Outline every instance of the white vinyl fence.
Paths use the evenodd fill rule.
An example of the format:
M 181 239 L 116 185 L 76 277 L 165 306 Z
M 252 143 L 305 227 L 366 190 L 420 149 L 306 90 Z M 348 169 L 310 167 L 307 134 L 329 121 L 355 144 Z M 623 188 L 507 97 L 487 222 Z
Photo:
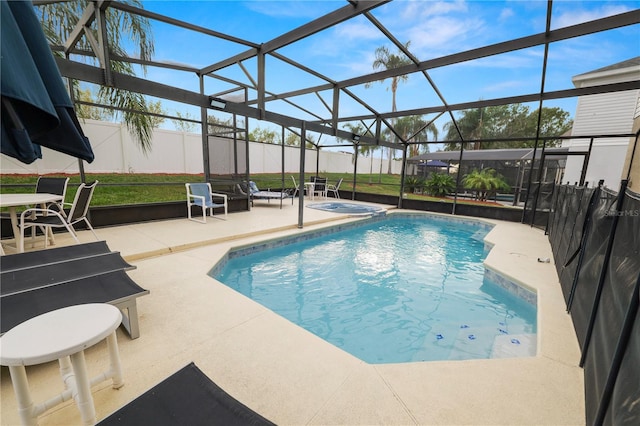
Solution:
M 203 154 L 200 134 L 156 129 L 153 136 L 152 151 L 145 156 L 131 137 L 124 124 L 86 120 L 81 120 L 84 131 L 91 143 L 96 159 L 90 164 L 84 163 L 86 173 L 157 173 L 180 174 L 203 174 Z M 3 174 L 28 174 L 41 175 L 55 173 L 79 174 L 78 159 L 43 148 L 43 158 L 28 165 L 4 155 L 0 156 L 0 169 Z M 352 173 L 354 156 L 350 153 L 321 150 L 319 164 L 316 171 L 317 151 L 307 150 L 305 157 L 305 171 L 324 173 Z M 250 173 L 279 173 L 282 169 L 282 146 L 278 145 L 250 142 Z M 211 138 L 210 160 L 213 174 L 224 174 L 229 166 L 232 149 L 232 141 L 224 138 Z M 295 147 L 285 146 L 285 173 L 299 173 L 300 155 L 299 148 Z M 358 159 L 358 173 L 363 174 L 381 172 L 381 159 L 361 156 Z M 401 174 L 401 160 L 392 160 L 392 173 Z M 387 160 L 382 160 L 382 173 L 387 173 L 388 165 Z

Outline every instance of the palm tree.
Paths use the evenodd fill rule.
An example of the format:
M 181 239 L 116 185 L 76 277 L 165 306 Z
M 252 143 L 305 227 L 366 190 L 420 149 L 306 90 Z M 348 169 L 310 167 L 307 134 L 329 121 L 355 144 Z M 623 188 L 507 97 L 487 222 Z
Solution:
M 402 136 L 403 140 L 410 142 L 423 142 L 429 140 L 429 134 L 431 134 L 436 141 L 439 133 L 437 127 L 433 122 L 428 124 L 423 118 L 423 116 L 407 116 L 397 119 L 394 125 L 395 130 Z M 409 148 L 409 156 L 411 157 L 428 152 L 428 145 L 411 144 Z
M 463 111 L 461 116 L 456 120 L 457 126 L 465 139 L 482 139 L 485 135 L 484 122 L 485 108 L 477 108 L 475 109 Z M 447 132 L 445 138 L 447 140 L 460 140 L 460 136 L 452 122 L 448 122 L 442 128 Z M 456 150 L 460 149 L 460 143 L 447 143 L 445 146 L 445 150 Z M 480 143 L 474 143 L 471 149 L 475 150 L 480 148 Z
M 373 164 L 373 152 L 379 147 L 372 145 L 363 145 L 357 144 L 356 146 L 357 154 L 365 156 L 370 158 L 370 165 L 369 184 L 372 184 Z M 348 123 L 343 124 L 343 128 L 349 131 L 353 134 L 364 136 L 374 137 L 370 130 L 365 129 L 363 125 L 359 123 L 355 125 Z
M 495 169 L 489 168 L 480 170 L 474 169 L 469 174 L 465 175 L 462 181 L 463 185 L 467 188 L 476 191 L 476 198 L 485 202 L 490 195 L 500 189 L 507 190 L 509 189 L 509 185 L 505 181 L 503 176 L 497 173 Z
M 120 56 L 127 56 L 124 46 L 130 44 L 136 46 L 138 57 L 143 60 L 150 60 L 154 51 L 154 43 L 149 20 L 136 14 L 132 14 L 113 8 L 106 8 L 106 27 L 109 49 L 112 54 Z M 142 151 L 146 153 L 151 149 L 152 133 L 156 119 L 152 116 L 141 114 L 135 111 L 149 112 L 151 108 L 143 95 L 111 87 L 100 86 L 97 95 L 97 100 L 102 103 L 114 106 L 121 110 L 123 118 L 129 131 L 138 143 Z M 90 0 L 79 0 L 69 2 L 58 2 L 41 5 L 35 8 L 36 12 L 39 17 L 45 33 L 50 43 L 57 46 L 64 45 L 70 34 L 75 28 Z M 136 75 L 131 63 L 111 60 L 110 67 L 116 72 L 129 75 Z M 77 49 L 91 51 L 91 46 L 86 37 L 82 37 L 76 46 Z M 122 2 L 138 8 L 143 8 L 142 2 L 138 0 L 121 0 Z M 80 90 L 79 85 L 75 81 L 73 85 L 74 95 Z M 92 31 L 98 40 L 95 22 L 88 31 Z M 142 66 L 143 72 L 146 67 Z
M 381 69 L 386 69 L 386 70 L 398 68 L 412 63 L 412 61 L 400 50 L 397 55 L 390 52 L 386 46 L 381 46 L 376 49 L 375 54 L 375 59 L 372 65 L 374 70 Z M 408 75 L 403 75 L 401 76 L 394 76 L 391 81 L 392 103 L 392 112 L 397 112 L 396 99 L 396 94 L 399 82 L 408 80 Z M 388 174 L 391 174 L 391 155 L 392 149 L 388 148 L 388 157 L 389 161 L 388 166 Z M 408 50 L 410 44 L 410 40 L 403 46 Z M 369 87 L 371 85 L 366 83 L 365 87 Z M 383 78 L 380 82 L 384 82 Z

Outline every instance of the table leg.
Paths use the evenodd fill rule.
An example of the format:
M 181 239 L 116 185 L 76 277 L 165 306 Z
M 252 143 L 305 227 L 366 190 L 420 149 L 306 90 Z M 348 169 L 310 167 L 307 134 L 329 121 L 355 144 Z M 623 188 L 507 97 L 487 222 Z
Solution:
M 34 405 L 30 394 L 26 371 L 24 366 L 9 366 L 11 378 L 18 404 L 18 410 L 22 425 L 37 425 L 37 418 L 34 414 Z
M 44 231 L 45 247 L 45 249 L 50 241 L 51 245 L 55 245 L 54 233 L 53 232 L 53 227 L 45 227 Z M 47 205 L 45 204 L 38 206 L 43 209 L 47 209 Z M 64 210 L 63 208 L 60 208 L 61 213 L 65 218 Z M 36 228 L 32 228 L 34 233 L 36 232 Z M 45 216 L 47 215 L 45 212 Z
M 8 206 L 10 218 L 17 252 L 20 253 L 24 252 L 24 241 L 22 241 L 17 212 L 15 206 Z M 52 227 L 45 230 L 44 238 L 49 240 L 45 240 L 45 243 L 50 240 L 52 245 L 56 244 L 55 243 Z M 33 236 L 36 232 L 36 228 L 32 228 Z M 45 205 L 41 205 L 40 208 L 45 208 Z
M 304 185 L 310 200 L 314 200 L 314 195 L 315 187 L 313 183 L 305 183 Z
M 59 359 L 59 371 L 65 385 L 65 389 L 72 389 L 74 385 L 72 381 L 70 384 L 69 380 L 74 381 L 74 377 L 73 372 L 70 361 L 70 358 L 67 356 Z
M 20 231 L 17 214 L 16 207 L 14 206 L 8 206 L 9 214 L 13 232 L 16 249 L 17 252 L 21 252 L 24 251 L 22 243 L 20 237 Z
M 113 388 L 118 389 L 124 385 L 122 370 L 119 354 L 116 332 L 115 331 L 106 338 L 107 342 L 108 349 L 110 361 L 110 371 L 113 375 L 112 379 L 113 383 Z
M 92 425 L 96 423 L 96 414 L 93 399 L 91 394 L 90 381 L 89 379 L 84 356 L 84 351 L 80 351 L 70 356 L 71 362 L 75 376 L 77 394 L 75 397 L 78 408 L 80 412 L 83 424 L 88 425 Z

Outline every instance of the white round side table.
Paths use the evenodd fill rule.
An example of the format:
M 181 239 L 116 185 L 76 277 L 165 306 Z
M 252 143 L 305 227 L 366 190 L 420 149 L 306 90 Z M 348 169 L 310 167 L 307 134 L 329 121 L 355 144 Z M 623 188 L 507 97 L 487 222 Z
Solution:
M 94 424 L 96 420 L 95 409 L 90 386 L 112 378 L 114 388 L 119 388 L 124 384 L 115 331 L 122 321 L 122 315 L 119 309 L 109 304 L 82 304 L 55 310 L 30 319 L 16 326 L 0 337 L 0 364 L 8 366 L 17 400 L 21 422 L 25 425 L 36 425 L 38 416 L 53 407 L 73 397 L 80 412 L 83 424 Z M 58 395 L 40 404 L 34 405 L 30 393 L 25 366 L 40 364 L 59 359 L 60 373 L 65 384 L 65 391 Z M 93 379 L 89 379 L 83 351 L 103 340 L 107 341 L 110 363 L 109 369 Z

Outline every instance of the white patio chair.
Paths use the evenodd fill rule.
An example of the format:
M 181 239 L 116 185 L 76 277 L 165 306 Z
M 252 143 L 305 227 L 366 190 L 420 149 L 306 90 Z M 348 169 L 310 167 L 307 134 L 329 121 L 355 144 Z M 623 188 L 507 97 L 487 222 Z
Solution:
M 61 202 L 53 203 L 49 203 L 45 208 L 56 210 L 64 216 L 66 216 L 64 209 L 65 206 L 70 207 L 71 203 L 65 203 L 65 199 L 69 178 L 67 177 L 52 177 L 40 176 L 37 180 L 35 192 L 38 193 L 43 193 L 54 194 L 62 196 Z M 55 242 L 52 228 L 49 228 L 47 235 L 52 245 Z M 32 227 L 32 239 L 35 237 L 36 227 Z
M 326 189 L 327 197 L 329 193 L 333 193 L 335 198 L 340 199 L 339 190 L 340 186 L 343 181 L 343 177 L 342 179 L 341 177 L 335 185 L 331 184 L 327 184 Z
M 188 219 L 191 220 L 202 223 L 206 223 L 206 213 L 208 209 L 210 212 L 210 216 L 214 217 L 214 209 L 224 207 L 225 220 L 227 218 L 228 208 L 227 194 L 216 193 L 212 192 L 211 184 L 208 182 L 206 183 L 186 183 Z M 197 206 L 201 208 L 202 212 L 202 220 L 196 219 L 192 217 L 192 206 Z M 214 199 L 219 201 L 223 202 L 215 202 Z
M 294 191 L 292 197 L 294 198 L 302 192 L 302 196 L 308 195 L 312 197 L 313 195 L 312 190 L 315 185 L 312 185 L 312 182 L 308 182 L 304 183 L 305 182 L 298 183 L 292 175 L 291 177 L 294 187 Z M 311 179 L 313 182 L 316 178 L 312 175 Z
M 24 253 L 24 237 L 25 229 L 30 228 L 41 228 L 45 236 L 45 248 L 48 248 L 48 241 L 47 234 L 55 228 L 66 228 L 76 242 L 80 244 L 74 226 L 83 221 L 98 241 L 99 239 L 90 223 L 86 217 L 93 194 L 98 181 L 96 181 L 89 185 L 80 184 L 75 196 L 68 215 L 57 211 L 57 207 L 51 208 L 31 208 L 27 209 L 21 213 L 19 226 L 21 234 L 19 251 Z M 32 235 L 32 240 L 35 240 L 35 231 Z
M 300 184 L 297 183 L 294 176 L 291 176 L 292 182 L 293 180 L 294 191 L 292 197 L 295 198 L 298 194 L 299 196 L 301 189 L 303 192 L 303 196 L 304 194 L 304 189 L 302 189 L 300 188 Z

